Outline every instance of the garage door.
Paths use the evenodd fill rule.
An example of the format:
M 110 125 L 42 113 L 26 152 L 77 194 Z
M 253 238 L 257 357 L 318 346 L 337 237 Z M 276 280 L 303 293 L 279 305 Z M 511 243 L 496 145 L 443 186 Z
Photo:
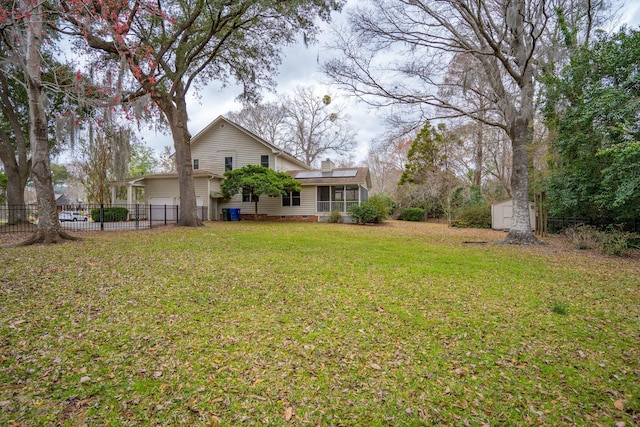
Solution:
M 177 211 L 175 203 L 173 198 L 150 198 L 149 201 L 151 218 L 155 221 L 177 221 Z

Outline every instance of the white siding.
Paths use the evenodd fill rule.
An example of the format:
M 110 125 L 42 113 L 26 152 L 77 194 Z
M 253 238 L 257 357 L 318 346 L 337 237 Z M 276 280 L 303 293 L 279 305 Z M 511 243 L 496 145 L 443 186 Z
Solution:
M 275 156 L 276 167 L 275 165 L 275 170 L 284 172 L 294 170 L 299 170 L 301 169 L 300 165 L 298 165 L 287 159 L 281 156 L 277 156 L 276 158 Z
M 271 215 L 277 216 L 300 215 L 316 215 L 316 186 L 305 186 L 301 188 L 301 206 L 282 206 L 282 198 L 280 197 L 273 199 L 274 201 L 269 211 Z
M 179 194 L 179 182 L 177 177 L 170 177 L 172 178 L 150 179 L 145 180 L 145 198 L 147 203 L 151 203 L 155 200 L 163 199 L 165 201 L 170 199 L 174 201 L 172 204 L 179 204 L 180 195 Z M 207 206 L 209 197 L 210 188 L 208 177 L 194 177 L 194 184 L 196 197 L 198 206 Z
M 197 206 L 208 206 L 209 192 L 209 181 L 208 177 L 194 177 L 194 183 L 195 191 L 197 202 Z
M 274 154 L 270 149 L 228 123 L 223 122 L 211 127 L 206 133 L 199 136 L 198 140 L 192 146 L 192 159 L 199 159 L 199 168 L 205 170 L 221 175 L 225 172 L 225 157 L 232 157 L 234 170 L 250 164 L 256 165 L 260 165 L 262 155 L 269 155 L 270 168 L 274 166 Z
M 266 214 L 270 216 L 291 216 L 316 215 L 316 186 L 306 186 L 301 188 L 301 206 L 282 206 L 282 197 L 271 197 L 263 195 L 258 203 L 258 214 Z M 221 201 L 218 205 L 218 210 L 225 208 L 240 208 L 242 214 L 253 214 L 255 210 L 255 204 L 252 202 L 242 202 L 242 195 L 237 195 L 228 201 Z
M 171 178 L 155 179 L 145 180 L 145 198 L 148 200 L 161 198 L 165 199 L 171 197 L 174 201 L 179 199 L 179 190 L 178 179 L 177 178 Z

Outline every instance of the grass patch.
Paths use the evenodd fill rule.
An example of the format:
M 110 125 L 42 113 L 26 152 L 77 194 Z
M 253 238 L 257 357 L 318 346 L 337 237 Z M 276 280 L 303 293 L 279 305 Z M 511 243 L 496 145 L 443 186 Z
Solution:
M 553 313 L 557 314 L 564 315 L 568 314 L 568 306 L 566 303 L 555 301 L 557 302 L 554 302 L 551 309 Z
M 640 374 L 640 278 L 638 262 L 594 257 L 586 253 L 549 247 L 522 248 L 488 245 L 464 245 L 465 240 L 499 240 L 504 234 L 489 231 L 449 229 L 439 224 L 392 222 L 376 227 L 323 224 L 223 222 L 196 229 L 169 228 L 142 232 L 119 232 L 87 235 L 84 241 L 55 246 L 0 249 L 0 424 L 119 425 L 486 425 L 608 425 L 639 422 L 640 398 L 637 385 Z M 571 316 L 559 316 L 549 309 L 549 301 L 571 301 Z

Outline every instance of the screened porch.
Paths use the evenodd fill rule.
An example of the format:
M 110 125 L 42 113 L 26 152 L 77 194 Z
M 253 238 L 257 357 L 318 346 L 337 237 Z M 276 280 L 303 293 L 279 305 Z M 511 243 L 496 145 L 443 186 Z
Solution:
M 343 213 L 347 212 L 348 208 L 354 205 L 358 205 L 368 199 L 368 190 L 362 186 L 358 185 L 336 185 L 332 186 L 317 186 L 317 212 L 330 212 L 336 210 Z

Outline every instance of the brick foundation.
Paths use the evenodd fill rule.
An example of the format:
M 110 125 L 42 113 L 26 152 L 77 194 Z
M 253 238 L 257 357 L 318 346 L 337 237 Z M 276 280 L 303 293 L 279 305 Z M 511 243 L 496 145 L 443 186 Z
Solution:
M 288 222 L 318 222 L 318 215 L 297 215 L 275 216 L 271 216 L 264 214 L 258 214 L 257 220 L 260 221 Z M 254 214 L 240 214 L 241 220 L 255 221 L 256 219 Z

